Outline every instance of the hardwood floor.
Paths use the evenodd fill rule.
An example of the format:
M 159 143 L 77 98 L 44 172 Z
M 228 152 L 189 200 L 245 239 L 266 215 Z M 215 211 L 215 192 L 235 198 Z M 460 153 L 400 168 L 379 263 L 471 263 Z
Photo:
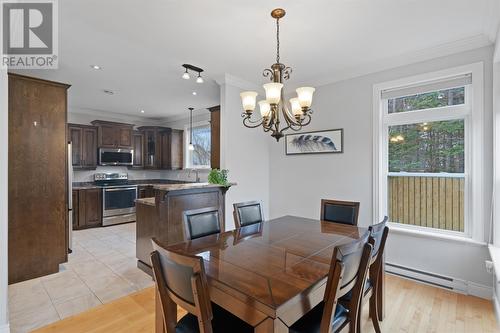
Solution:
M 390 275 L 386 275 L 387 305 L 386 309 L 387 315 L 381 326 L 383 332 L 465 332 L 469 333 L 500 332 L 497 326 L 493 309 L 492 302 L 475 297 L 462 295 L 441 289 L 416 283 Z M 75 333 L 91 332 L 95 333 L 134 332 L 153 332 L 154 324 L 154 288 L 148 289 L 98 307 L 86 312 L 55 323 L 34 332 L 39 333 L 70 332 Z M 362 332 L 375 332 L 367 314 L 367 306 L 364 307 Z M 178 313 L 179 318 L 184 315 L 185 311 L 181 309 Z

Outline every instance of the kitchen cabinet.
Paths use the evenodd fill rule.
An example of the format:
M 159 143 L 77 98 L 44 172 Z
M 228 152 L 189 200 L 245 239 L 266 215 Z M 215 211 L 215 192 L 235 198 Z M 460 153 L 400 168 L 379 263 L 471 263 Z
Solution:
M 73 229 L 82 229 L 102 226 L 102 190 L 99 188 L 91 188 L 87 189 L 73 190 L 73 212 L 74 216 L 73 225 Z
M 68 132 L 69 140 L 72 144 L 72 164 L 74 169 L 81 170 L 85 169 L 88 170 L 95 170 L 97 166 L 97 128 L 93 126 L 74 124 L 68 124 Z
M 133 158 L 133 164 L 132 168 L 144 168 L 144 133 L 139 131 L 134 131 L 132 140 Z
M 164 127 L 144 126 L 137 129 L 144 134 L 144 168 L 149 169 L 160 169 L 175 170 L 182 169 L 183 165 L 183 131 Z
M 162 142 L 161 149 L 162 153 L 161 168 L 171 170 L 178 170 L 183 168 L 183 131 L 181 130 L 172 129 L 162 133 Z
M 216 107 L 209 108 L 210 114 L 211 138 L 211 169 L 220 169 L 220 106 L 214 106 Z
M 8 279 L 11 284 L 58 272 L 60 264 L 67 261 L 68 245 L 68 231 L 67 160 L 67 92 L 69 85 L 16 74 L 8 73 L 8 142 L 3 143 L 8 146 L 8 267 Z
M 98 148 L 117 148 L 130 149 L 132 148 L 133 132 L 133 125 L 129 124 L 111 122 L 98 120 L 95 120 L 90 123 L 97 127 L 98 133 Z
M 148 198 L 155 197 L 155 191 L 152 185 L 142 185 L 138 187 L 138 198 Z

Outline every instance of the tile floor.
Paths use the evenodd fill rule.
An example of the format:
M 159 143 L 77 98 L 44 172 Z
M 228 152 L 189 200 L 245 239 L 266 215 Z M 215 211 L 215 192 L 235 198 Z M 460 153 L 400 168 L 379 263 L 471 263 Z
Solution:
M 24 333 L 53 322 L 71 316 L 153 285 L 151 278 L 136 267 L 135 248 L 135 223 L 77 231 L 73 231 L 73 253 L 69 255 L 69 262 L 60 266 L 60 272 L 47 276 L 15 284 L 9 286 L 9 298 L 10 324 L 12 333 Z

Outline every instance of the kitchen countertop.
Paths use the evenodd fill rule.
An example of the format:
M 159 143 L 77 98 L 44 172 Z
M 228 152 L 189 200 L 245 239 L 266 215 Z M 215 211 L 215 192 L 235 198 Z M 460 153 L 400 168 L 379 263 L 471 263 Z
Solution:
M 142 180 L 129 180 L 130 185 L 150 186 L 163 185 L 168 185 L 191 184 L 192 182 L 187 181 L 183 181 L 163 179 L 144 179 Z M 73 182 L 73 190 L 80 190 L 89 189 L 102 188 L 102 186 L 96 185 L 92 182 Z
M 153 188 L 158 190 L 167 191 L 185 190 L 202 188 L 217 187 L 224 187 L 226 186 L 216 184 L 204 183 L 184 183 L 182 184 L 157 184 L 153 186 Z M 230 186 L 235 185 L 233 182 Z
M 142 198 L 136 199 L 136 203 L 152 206 L 154 206 L 156 205 L 155 201 L 155 197 L 151 197 L 149 198 Z

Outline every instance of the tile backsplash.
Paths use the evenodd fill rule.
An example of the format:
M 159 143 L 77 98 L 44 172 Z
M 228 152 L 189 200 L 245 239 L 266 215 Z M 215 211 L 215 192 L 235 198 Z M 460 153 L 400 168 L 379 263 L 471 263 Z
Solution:
M 148 179 L 165 179 L 185 181 L 196 181 L 196 176 L 195 172 L 190 172 L 190 170 L 146 170 L 128 169 L 127 167 L 113 166 L 98 166 L 96 170 L 78 170 L 74 171 L 73 182 L 92 182 L 95 173 L 110 172 L 128 173 L 129 179 L 133 180 Z M 199 175 L 202 182 L 206 182 L 208 176 L 209 170 L 200 170 Z

